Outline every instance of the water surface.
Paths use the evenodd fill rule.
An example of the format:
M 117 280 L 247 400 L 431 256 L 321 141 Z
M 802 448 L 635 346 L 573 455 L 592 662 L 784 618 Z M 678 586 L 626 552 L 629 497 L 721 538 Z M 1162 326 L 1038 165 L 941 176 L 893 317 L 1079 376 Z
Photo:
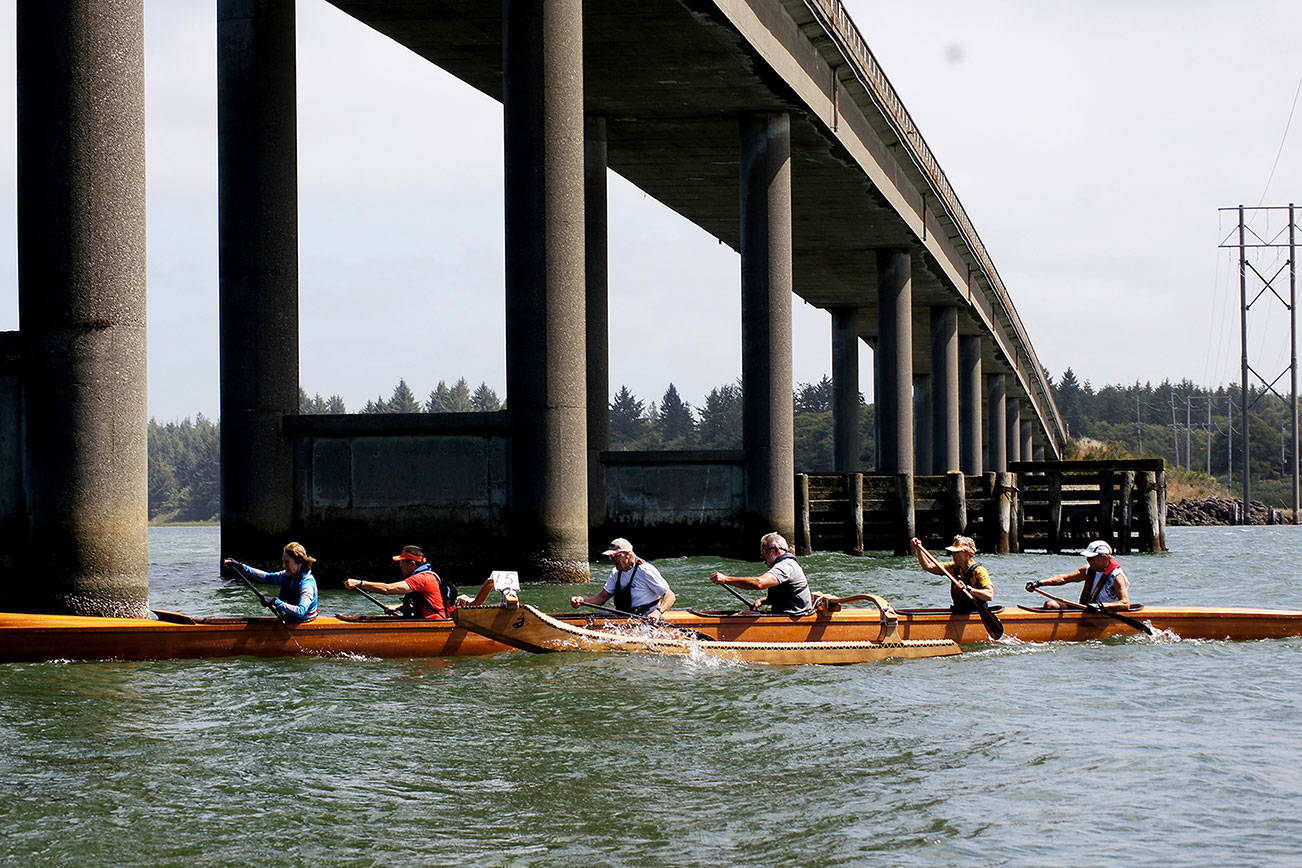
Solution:
M 1077 644 L 984 643 L 955 658 L 830 667 L 775 667 L 640 656 L 523 655 L 408 661 L 361 658 L 0 664 L 0 858 L 25 864 L 302 864 L 634 865 L 1062 864 L 1297 863 L 1302 846 L 1299 822 L 1302 639 L 1231 643 L 1134 638 Z M 1302 549 L 1298 527 L 1170 529 L 1171 554 L 1123 557 L 1136 599 L 1153 604 L 1232 604 L 1302 608 L 1294 574 Z M 206 615 L 262 614 L 250 592 L 217 576 L 217 528 L 152 528 L 151 606 Z M 901 606 L 940 604 L 948 591 L 907 558 L 818 555 L 803 560 L 816 588 L 836 594 L 873 589 Z M 1079 565 L 1079 557 L 1028 554 L 987 557 L 1000 603 L 1032 602 L 1020 585 Z M 750 573 L 758 566 L 693 558 L 657 562 L 685 605 L 728 608 L 731 597 L 703 580 L 711 568 Z M 324 612 L 375 612 L 358 594 L 324 591 Z M 524 599 L 557 609 L 573 588 L 526 587 Z

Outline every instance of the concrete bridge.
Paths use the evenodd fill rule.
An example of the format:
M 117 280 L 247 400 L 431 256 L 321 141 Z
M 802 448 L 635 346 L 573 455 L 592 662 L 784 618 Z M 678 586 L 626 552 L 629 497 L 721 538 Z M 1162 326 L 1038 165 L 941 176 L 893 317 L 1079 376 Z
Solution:
M 509 541 L 509 560 L 533 579 L 586 579 L 590 532 L 606 516 L 608 427 L 605 170 L 611 168 L 741 253 L 744 404 L 741 507 L 745 535 L 794 527 L 790 316 L 792 293 L 831 312 L 837 470 L 858 471 L 858 339 L 874 346 L 880 473 L 1004 471 L 1009 461 L 1059 455 L 1065 436 L 1039 363 L 1005 286 L 935 158 L 838 0 L 336 0 L 333 5 L 504 103 L 508 414 L 483 435 L 486 520 Z M 26 383 L 61 398 L 9 414 L 9 429 L 24 431 L 23 486 L 34 498 L 5 534 L 84 544 L 99 533 L 85 491 L 107 491 L 106 473 L 131 482 L 115 491 L 109 526 L 129 529 L 126 543 L 62 574 L 56 602 L 74 608 L 137 609 L 144 589 L 144 366 L 144 325 L 142 0 L 82 0 L 69 4 L 19 4 L 20 353 L 38 370 Z M 323 450 L 352 468 L 366 438 L 355 421 L 334 432 L 296 423 L 298 384 L 295 37 L 293 0 L 218 0 L 223 546 L 233 552 L 274 545 L 305 528 L 319 497 L 302 480 L 323 472 L 314 443 L 345 436 L 350 446 Z M 91 586 L 110 589 L 114 605 L 84 604 Z M 354 506 L 357 492 L 343 487 L 336 502 Z M 104 364 L 121 372 L 105 390 Z

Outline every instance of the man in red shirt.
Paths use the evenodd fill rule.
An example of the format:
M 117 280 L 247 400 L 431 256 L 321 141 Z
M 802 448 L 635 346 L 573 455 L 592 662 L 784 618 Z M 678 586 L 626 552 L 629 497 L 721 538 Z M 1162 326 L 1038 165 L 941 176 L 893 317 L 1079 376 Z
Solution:
M 398 555 L 392 556 L 404 578 L 400 581 L 389 583 L 361 580 L 350 578 L 343 582 L 344 588 L 350 590 L 356 589 L 389 595 L 404 595 L 404 602 L 414 617 L 430 619 L 451 619 L 450 607 L 445 604 L 441 580 L 428 563 L 420 547 L 408 544 Z M 392 612 L 398 612 L 404 606 L 396 605 L 388 608 Z

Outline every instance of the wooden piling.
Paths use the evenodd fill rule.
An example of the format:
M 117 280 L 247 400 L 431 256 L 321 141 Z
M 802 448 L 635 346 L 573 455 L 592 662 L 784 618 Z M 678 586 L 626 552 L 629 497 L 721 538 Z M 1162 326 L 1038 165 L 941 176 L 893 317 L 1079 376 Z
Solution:
M 914 501 L 914 478 L 912 473 L 901 473 L 896 475 L 897 483 L 897 508 L 900 521 L 899 534 L 896 541 L 895 551 L 897 555 L 909 554 L 910 550 L 910 542 L 916 535 L 916 517 Z
M 1114 522 L 1114 498 L 1113 494 L 1114 478 L 1112 471 L 1106 469 L 1099 472 L 1099 490 L 1098 529 L 1097 538 L 1106 542 L 1116 551 L 1116 544 Z
M 985 551 L 992 552 L 999 552 L 999 517 L 1000 511 L 999 492 L 996 472 L 983 472 L 982 477 L 983 513 L 981 548 Z
M 1011 537 L 1015 519 L 1014 512 L 1012 474 L 998 471 L 995 475 L 995 484 L 994 488 L 996 503 L 995 541 L 992 550 L 998 553 L 1007 553 L 1011 551 Z
M 1160 539 L 1160 524 L 1158 515 L 1159 505 L 1155 471 L 1142 471 L 1137 478 L 1143 505 L 1139 531 L 1140 544 L 1143 551 L 1148 552 L 1157 551 L 1157 546 Z
M 1133 502 L 1135 483 L 1135 470 L 1121 471 L 1120 478 L 1119 503 L 1120 511 L 1119 517 L 1118 540 L 1119 546 L 1117 550 L 1124 554 L 1129 554 L 1132 549 L 1131 540 L 1133 517 Z
M 1156 539 L 1157 545 L 1153 550 L 1159 552 L 1165 552 L 1169 550 L 1167 545 L 1166 534 L 1167 492 L 1165 470 L 1158 470 L 1155 477 L 1158 501 L 1157 512 L 1157 525 L 1158 531 Z
M 865 550 L 864 541 L 863 496 L 863 474 L 857 472 L 849 475 L 850 500 L 850 519 L 852 534 L 853 553 L 857 555 L 863 555 Z
M 1051 471 L 1047 474 L 1048 486 L 1048 521 L 1046 551 L 1050 553 L 1059 553 L 1061 549 L 1062 511 L 1062 491 L 1063 477 L 1061 471 Z
M 961 471 L 949 471 L 946 475 L 946 488 L 949 510 L 949 522 L 953 535 L 967 534 L 966 488 L 965 477 Z
M 795 494 L 798 523 L 796 531 L 796 543 L 797 553 L 802 556 L 812 554 L 812 543 L 810 517 L 809 477 L 807 473 L 796 474 Z

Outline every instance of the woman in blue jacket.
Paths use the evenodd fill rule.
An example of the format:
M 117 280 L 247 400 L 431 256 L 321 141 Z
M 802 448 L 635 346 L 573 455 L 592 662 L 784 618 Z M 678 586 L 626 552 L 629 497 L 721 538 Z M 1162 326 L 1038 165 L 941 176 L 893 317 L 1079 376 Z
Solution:
M 282 555 L 282 571 L 268 573 L 229 558 L 224 559 L 223 565 L 239 570 L 250 579 L 266 584 L 279 585 L 279 594 L 269 603 L 275 612 L 289 621 L 300 622 L 309 621 L 317 617 L 318 601 L 318 590 L 316 581 L 311 572 L 315 559 L 308 555 L 303 545 L 295 541 L 285 545 Z

